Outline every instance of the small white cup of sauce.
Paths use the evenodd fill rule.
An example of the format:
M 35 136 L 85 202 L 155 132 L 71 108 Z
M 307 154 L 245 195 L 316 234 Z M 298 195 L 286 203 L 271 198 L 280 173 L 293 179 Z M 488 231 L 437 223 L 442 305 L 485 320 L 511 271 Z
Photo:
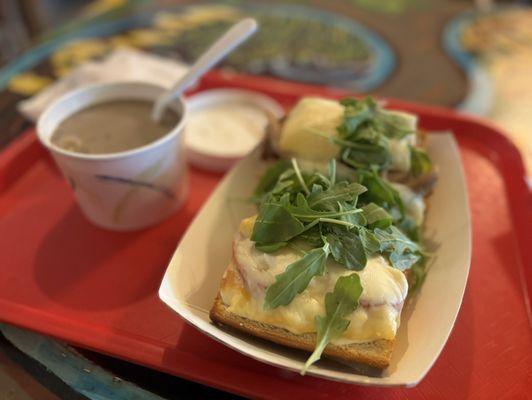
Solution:
M 136 82 L 125 82 L 91 86 L 71 92 L 54 102 L 40 117 L 37 124 L 37 134 L 40 141 L 51 153 L 56 163 L 74 191 L 78 203 L 85 216 L 96 225 L 111 230 L 132 230 L 144 228 L 157 223 L 170 216 L 184 203 L 188 190 L 187 169 L 183 142 L 186 113 L 185 102 L 180 98 L 170 104 L 169 109 L 175 117 L 164 132 L 159 132 L 159 137 L 146 139 L 141 135 L 141 141 L 135 139 L 134 148 L 120 143 L 110 143 L 111 152 L 89 153 L 81 142 L 79 151 L 73 146 L 59 142 L 55 135 L 61 129 L 76 132 L 76 116 L 91 119 L 90 112 L 112 106 L 97 118 L 94 129 L 100 142 L 117 132 L 128 133 L 128 129 L 145 129 L 149 120 L 136 118 L 134 114 L 139 114 L 137 107 L 146 108 L 141 103 L 151 104 L 165 89 L 152 84 Z M 86 135 L 79 140 L 86 140 L 90 137 L 85 120 L 79 130 L 80 134 L 84 129 Z M 134 104 L 128 119 L 128 109 L 120 108 L 121 103 Z M 69 137 L 66 131 L 64 140 L 77 142 L 77 137 Z M 117 109 L 116 120 L 113 116 L 113 109 Z M 123 125 L 119 127 L 113 125 L 117 121 Z
M 187 151 L 187 159 L 193 165 L 200 168 L 218 172 L 225 171 L 229 169 L 248 154 L 263 140 L 268 122 L 272 119 L 277 120 L 285 115 L 282 106 L 273 99 L 263 94 L 247 90 L 227 88 L 219 88 L 200 92 L 187 98 L 188 118 L 185 130 L 185 143 Z

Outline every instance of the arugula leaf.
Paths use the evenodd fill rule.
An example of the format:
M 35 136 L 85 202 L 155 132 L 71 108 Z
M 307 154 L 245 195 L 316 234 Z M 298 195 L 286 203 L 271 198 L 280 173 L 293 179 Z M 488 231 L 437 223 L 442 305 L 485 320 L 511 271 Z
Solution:
M 347 164 L 354 168 L 367 168 L 372 166 L 383 169 L 389 165 L 391 161 L 391 157 L 388 146 L 388 138 L 381 132 L 383 124 L 379 124 L 377 119 L 379 115 L 380 106 L 371 98 L 369 97 L 361 100 L 349 99 L 342 100 L 341 103 L 345 107 L 344 112 L 344 117 L 341 125 L 337 129 L 338 133 L 338 137 L 332 137 L 331 140 L 341 147 L 341 160 Z
M 338 201 L 348 201 L 353 202 L 357 199 L 359 195 L 365 192 L 366 188 L 360 184 L 355 182 L 351 183 L 345 182 L 339 182 L 325 191 L 311 193 L 308 197 L 308 201 L 309 207 L 319 210 L 327 210 L 336 209 Z
M 296 204 L 294 205 L 290 204 L 288 200 L 288 196 L 283 196 L 279 202 L 290 212 L 293 217 L 295 217 L 301 221 L 307 222 L 311 222 L 317 219 L 324 218 L 337 218 L 343 216 L 362 212 L 362 210 L 352 208 L 348 210 L 334 211 L 317 211 L 311 208 L 310 207 L 305 197 L 302 193 L 298 193 L 296 197 Z
M 323 240 L 321 231 L 319 225 L 316 225 L 297 236 L 296 240 L 300 240 L 313 247 L 318 247 L 323 245 Z
M 272 253 L 277 251 L 287 246 L 288 242 L 277 242 L 279 243 L 266 244 L 262 244 L 258 243 L 254 245 L 256 249 L 266 253 Z
M 361 271 L 366 266 L 367 260 L 365 249 L 360 237 L 355 232 L 345 230 L 342 232 L 326 234 L 327 241 L 330 245 L 331 253 L 334 259 L 339 263 L 351 270 Z
M 380 171 L 385 170 L 391 163 L 391 155 L 389 145 L 389 139 L 400 140 L 407 136 L 415 133 L 408 118 L 399 114 L 385 110 L 370 96 L 361 100 L 350 98 L 339 101 L 344 107 L 344 114 L 342 122 L 337 128 L 338 136 L 329 139 L 340 147 L 341 161 L 356 169 L 366 169 L 375 168 Z M 413 160 L 414 171 L 418 172 L 418 167 L 424 170 L 430 160 L 421 154 L 412 153 L 412 157 L 418 157 L 419 160 Z
M 372 98 L 368 97 L 362 100 L 358 100 L 350 98 L 343 99 L 339 102 L 345 107 L 344 118 L 341 125 L 337 129 L 342 137 L 348 138 L 355 134 L 358 128 L 362 126 L 373 118 L 377 107 L 377 103 Z
M 414 220 L 410 217 L 405 215 L 403 219 L 398 222 L 397 226 L 412 240 L 416 242 L 420 241 L 420 230 L 418 226 Z
M 411 147 L 410 150 L 411 170 L 412 176 L 417 177 L 423 175 L 431 171 L 432 167 L 431 161 L 426 152 L 421 149 L 415 147 Z
M 310 365 L 319 360 L 321 355 L 328 343 L 340 337 L 343 332 L 348 328 L 351 320 L 345 319 L 350 314 L 357 308 L 359 299 L 363 291 L 358 274 L 354 273 L 350 275 L 338 278 L 333 291 L 326 294 L 325 299 L 325 316 L 316 316 L 315 321 L 317 332 L 317 338 L 315 350 L 309 358 L 302 369 L 301 374 L 305 374 Z
M 402 271 L 408 269 L 418 262 L 421 258 L 420 254 L 409 253 L 402 253 L 395 251 L 390 254 L 389 258 L 391 263 L 393 267 L 398 269 Z
M 360 171 L 359 174 L 360 183 L 368 189 L 365 193 L 361 195 L 360 199 L 362 203 L 367 204 L 372 202 L 384 208 L 392 217 L 396 221 L 401 219 L 405 215 L 404 206 L 399 194 L 392 186 L 383 179 L 379 177 L 375 171 Z
M 275 195 L 278 195 L 282 193 L 286 193 L 290 194 L 293 191 L 295 191 L 295 186 L 294 181 L 293 181 L 289 179 L 285 179 L 283 180 L 279 180 L 279 181 L 269 193 L 270 196 L 275 197 Z
M 381 131 L 389 138 L 401 139 L 408 135 L 415 133 L 405 120 L 404 118 L 399 115 L 379 110 L 377 122 Z
M 310 192 L 303 176 L 300 170 L 296 159 L 292 157 L 291 161 L 293 169 L 298 180 L 302 188 L 305 192 L 307 195 L 311 193 Z
M 395 189 L 391 185 L 386 182 L 373 171 L 360 171 L 360 183 L 369 190 L 365 193 L 364 200 L 367 202 L 373 202 L 379 205 L 385 205 L 394 204 L 399 195 Z
M 354 209 L 361 212 L 355 212 L 347 214 L 341 214 L 340 219 L 349 223 L 355 226 L 365 226 L 367 222 L 364 216 L 362 209 Z M 348 203 L 350 202 L 340 201 L 338 204 L 339 211 L 342 212 L 346 210 L 353 210 L 357 202 Z
M 392 224 L 392 218 L 388 212 L 374 203 L 370 203 L 362 207 L 363 212 L 367 222 L 368 228 L 379 228 L 384 229 Z
M 253 229 L 251 240 L 260 244 L 271 244 L 288 241 L 305 230 L 303 224 L 281 205 L 276 203 L 269 202 L 261 206 L 256 220 Z
M 337 159 L 333 158 L 329 161 L 328 165 L 328 169 L 329 181 L 331 185 L 334 185 L 336 182 L 336 175 L 337 177 L 336 168 L 336 160 Z
M 377 228 L 374 230 L 375 236 L 378 240 L 380 245 L 380 251 L 387 254 L 390 262 L 393 267 L 403 271 L 409 268 L 417 262 L 421 258 L 419 246 L 410 239 L 397 228 L 393 225 L 385 230 Z
M 361 169 L 373 166 L 379 167 L 379 169 L 383 169 L 389 165 L 391 161 L 391 156 L 387 148 L 379 145 L 362 143 L 355 146 L 349 146 L 344 149 L 341 154 L 341 160 L 348 165 L 357 169 L 361 168 Z
M 290 164 L 285 160 L 280 160 L 276 162 L 276 163 L 269 167 L 261 177 L 258 184 L 255 189 L 254 194 L 256 196 L 261 196 L 272 190 L 278 182 L 280 175 L 288 169 Z
M 388 141 L 386 137 L 381 134 L 383 133 L 379 131 L 378 127 L 375 123 L 375 120 L 360 127 L 357 131 L 354 137 L 351 142 L 346 143 L 346 145 L 351 147 L 356 148 L 359 143 L 366 143 L 370 144 L 379 145 L 383 147 L 388 148 Z M 353 141 L 354 138 L 357 141 Z
M 317 193 L 322 192 L 324 191 L 324 187 L 321 185 L 314 183 L 311 188 L 311 193 Z
M 399 229 L 394 226 L 390 226 L 387 230 L 376 228 L 374 231 L 375 235 L 379 241 L 380 245 L 380 250 L 383 251 L 398 250 L 399 252 L 403 252 L 407 250 L 414 251 L 418 251 L 418 245 L 401 232 Z
M 329 253 L 329 246 L 327 242 L 323 247 L 311 250 L 301 259 L 289 265 L 284 272 L 275 277 L 275 283 L 269 286 L 266 292 L 263 308 L 267 310 L 276 308 L 280 306 L 289 304 L 295 296 L 305 290 L 313 277 L 317 275 L 323 275 L 325 271 L 325 265 L 327 257 Z
M 368 229 L 364 227 L 359 227 L 358 232 L 359 230 L 359 235 L 367 255 L 368 256 L 372 255 L 380 250 L 380 243 L 374 233 Z
M 293 160 L 292 166 L 280 174 L 277 182 L 269 192 L 262 197 L 273 198 L 277 199 L 280 196 L 288 194 L 290 198 L 294 198 L 298 193 L 302 193 L 308 196 L 310 189 L 314 192 L 327 190 L 331 185 L 329 179 L 318 172 L 308 173 L 299 169 L 297 162 Z M 298 169 L 294 169 L 295 166 Z
M 299 184 L 295 176 L 295 173 L 293 169 L 288 169 L 283 172 L 280 175 L 277 182 L 274 186 L 269 192 L 271 195 L 275 195 L 287 193 L 293 193 L 299 191 Z

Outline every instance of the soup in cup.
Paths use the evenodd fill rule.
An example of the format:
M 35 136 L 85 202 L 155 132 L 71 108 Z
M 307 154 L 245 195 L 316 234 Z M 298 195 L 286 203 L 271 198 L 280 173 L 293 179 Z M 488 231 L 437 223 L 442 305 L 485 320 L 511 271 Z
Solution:
M 186 118 L 186 105 L 181 97 L 170 104 L 161 122 L 157 123 L 151 119 L 151 108 L 155 100 L 165 89 L 152 84 L 136 82 L 125 82 L 91 86 L 68 93 L 53 103 L 41 116 L 37 124 L 37 134 L 41 142 L 51 153 L 57 165 L 72 188 L 81 210 L 90 221 L 101 227 L 113 230 L 132 230 L 144 228 L 157 223 L 171 215 L 183 204 L 188 190 L 187 173 L 183 135 Z

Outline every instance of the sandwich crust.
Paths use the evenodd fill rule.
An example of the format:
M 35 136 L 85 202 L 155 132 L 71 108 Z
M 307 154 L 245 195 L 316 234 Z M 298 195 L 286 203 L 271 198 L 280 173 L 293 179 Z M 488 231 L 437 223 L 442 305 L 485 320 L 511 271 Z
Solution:
M 217 324 L 230 326 L 239 330 L 276 343 L 290 347 L 312 352 L 316 344 L 316 333 L 295 334 L 283 328 L 264 323 L 246 318 L 229 311 L 228 307 L 223 301 L 219 293 L 210 312 L 210 317 L 213 322 Z M 389 365 L 394 345 L 394 340 L 379 339 L 371 342 L 355 343 L 343 345 L 338 345 L 329 343 L 322 354 L 330 357 L 345 361 L 361 363 L 380 369 L 384 369 Z M 222 285 L 227 281 L 223 278 Z M 231 266 L 227 269 L 231 270 Z

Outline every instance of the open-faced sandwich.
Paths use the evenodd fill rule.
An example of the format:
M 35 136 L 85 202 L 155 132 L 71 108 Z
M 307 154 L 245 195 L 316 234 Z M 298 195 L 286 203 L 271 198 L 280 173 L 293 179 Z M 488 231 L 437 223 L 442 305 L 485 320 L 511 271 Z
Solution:
M 233 258 L 223 277 L 218 295 L 209 315 L 212 320 L 280 344 L 313 352 L 303 371 L 323 354 L 342 360 L 358 362 L 382 369 L 389 365 L 403 305 L 407 296 L 422 280 L 425 273 L 426 257 L 420 243 L 420 230 L 423 222 L 426 197 L 435 181 L 435 170 L 422 147 L 424 137 L 417 128 L 417 118 L 413 115 L 384 109 L 371 98 L 360 100 L 346 99 L 339 102 L 320 98 L 302 98 L 285 119 L 270 128 L 272 146 L 280 158 L 264 173 L 254 193 L 258 213 L 242 221 L 233 243 Z

